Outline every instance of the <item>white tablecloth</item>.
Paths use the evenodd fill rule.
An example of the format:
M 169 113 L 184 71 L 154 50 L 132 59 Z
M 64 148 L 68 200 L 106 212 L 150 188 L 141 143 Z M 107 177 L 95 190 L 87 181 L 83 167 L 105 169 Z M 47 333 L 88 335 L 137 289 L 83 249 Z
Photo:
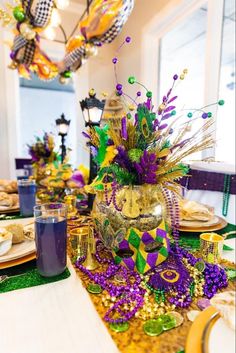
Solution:
M 79 278 L 76 274 L 69 260 L 68 265 L 71 275 L 69 278 L 59 282 L 0 294 L 0 353 L 117 353 L 118 350 L 93 305 L 86 290 L 83 286 Z M 231 252 L 224 252 L 223 257 L 231 260 L 235 260 L 235 251 Z M 235 249 L 235 241 L 232 239 L 225 242 Z M 0 227 L 6 223 L 0 220 Z

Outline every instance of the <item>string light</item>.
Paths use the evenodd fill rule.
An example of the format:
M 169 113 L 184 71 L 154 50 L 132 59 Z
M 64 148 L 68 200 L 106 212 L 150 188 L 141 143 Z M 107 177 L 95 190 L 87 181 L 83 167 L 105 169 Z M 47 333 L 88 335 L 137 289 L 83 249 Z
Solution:
M 61 23 L 61 17 L 57 9 L 55 7 L 52 11 L 50 23 L 50 27 L 58 27 Z
M 69 6 L 70 2 L 69 0 L 56 0 L 55 2 L 58 9 L 63 10 L 67 8 Z
M 56 36 L 56 33 L 54 28 L 50 26 L 48 26 L 44 31 L 44 35 L 46 39 L 50 40 L 54 40 Z

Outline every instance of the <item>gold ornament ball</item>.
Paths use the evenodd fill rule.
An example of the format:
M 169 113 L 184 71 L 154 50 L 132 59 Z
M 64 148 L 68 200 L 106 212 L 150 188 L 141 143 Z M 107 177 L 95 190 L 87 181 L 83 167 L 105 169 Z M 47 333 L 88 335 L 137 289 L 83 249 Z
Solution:
M 184 69 L 183 72 L 184 74 L 188 74 L 188 69 Z
M 64 77 L 60 76 L 59 79 L 59 81 L 60 83 L 65 85 L 69 83 L 69 79 L 68 79 Z
M 8 68 L 13 70 L 17 69 L 18 65 L 17 62 L 13 61 L 8 65 Z
M 33 30 L 32 26 L 31 26 L 26 23 L 22 23 L 20 26 L 20 32 L 25 39 L 29 40 L 33 40 L 35 37 L 36 36 L 36 32 Z
M 129 105 L 129 107 L 128 107 L 130 111 L 134 111 L 135 109 L 134 105 Z
M 87 44 L 85 48 L 85 58 L 90 58 L 88 57 L 93 56 L 97 55 L 98 50 L 96 46 L 89 44 Z
M 180 80 L 184 80 L 185 79 L 185 75 L 183 74 L 180 75 Z

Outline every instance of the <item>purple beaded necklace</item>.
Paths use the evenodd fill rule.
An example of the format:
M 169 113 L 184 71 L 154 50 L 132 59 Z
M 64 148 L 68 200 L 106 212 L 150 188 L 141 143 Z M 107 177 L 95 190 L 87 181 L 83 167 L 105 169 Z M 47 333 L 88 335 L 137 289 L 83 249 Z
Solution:
M 122 207 L 120 208 L 117 203 L 116 196 L 117 191 L 121 188 L 118 185 L 118 184 L 115 179 L 114 179 L 111 185 L 112 187 L 112 192 L 110 200 L 109 199 L 107 186 L 106 183 L 104 187 L 105 193 L 105 198 L 107 206 L 110 206 L 112 202 L 114 206 L 117 211 L 120 212 L 122 211 Z
M 143 305 L 144 301 L 143 297 L 145 292 L 145 290 L 140 286 L 141 282 L 141 277 L 137 272 L 131 271 L 124 267 L 120 265 L 115 265 L 113 260 L 105 258 L 101 258 L 98 251 L 98 245 L 97 247 L 96 258 L 99 263 L 104 265 L 108 265 L 106 271 L 102 273 L 93 273 L 82 265 L 84 258 L 82 258 L 75 263 L 75 266 L 79 269 L 95 283 L 101 286 L 101 288 L 109 293 L 111 297 L 119 298 L 119 300 L 109 309 L 105 315 L 104 319 L 108 322 L 113 323 L 119 323 L 129 321 Z M 124 278 L 125 285 L 116 285 L 111 281 L 117 273 Z M 122 306 L 126 304 L 134 304 L 134 309 L 128 312 L 122 311 Z M 120 316 L 118 319 L 113 319 L 111 314 L 118 312 Z M 102 243 L 97 242 L 97 245 Z

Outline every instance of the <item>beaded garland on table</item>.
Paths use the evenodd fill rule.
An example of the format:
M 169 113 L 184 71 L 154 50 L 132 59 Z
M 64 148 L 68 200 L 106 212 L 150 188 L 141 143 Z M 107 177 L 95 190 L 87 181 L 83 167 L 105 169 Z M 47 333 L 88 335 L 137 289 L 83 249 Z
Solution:
M 144 320 L 151 319 L 168 312 L 172 311 L 176 308 L 188 308 L 194 299 L 200 297 L 205 296 L 209 299 L 213 297 L 218 290 L 227 287 L 228 283 L 227 276 L 225 270 L 219 266 L 205 263 L 203 267 L 199 268 L 198 264 L 203 263 L 202 259 L 197 258 L 187 251 L 179 247 L 178 255 L 176 255 L 176 247 L 172 246 L 172 252 L 168 260 L 161 267 L 160 265 L 143 276 L 134 271 L 129 270 L 123 266 L 114 264 L 110 254 L 106 251 L 109 257 L 101 257 L 104 249 L 102 244 L 98 241 L 97 246 L 96 258 L 99 263 L 106 268 L 103 272 L 93 272 L 85 268 L 82 263 L 84 258 L 79 259 L 74 265 L 87 276 L 95 284 L 99 285 L 103 291 L 102 302 L 104 306 L 108 308 L 104 318 L 108 323 L 121 323 L 126 322 L 135 317 Z

